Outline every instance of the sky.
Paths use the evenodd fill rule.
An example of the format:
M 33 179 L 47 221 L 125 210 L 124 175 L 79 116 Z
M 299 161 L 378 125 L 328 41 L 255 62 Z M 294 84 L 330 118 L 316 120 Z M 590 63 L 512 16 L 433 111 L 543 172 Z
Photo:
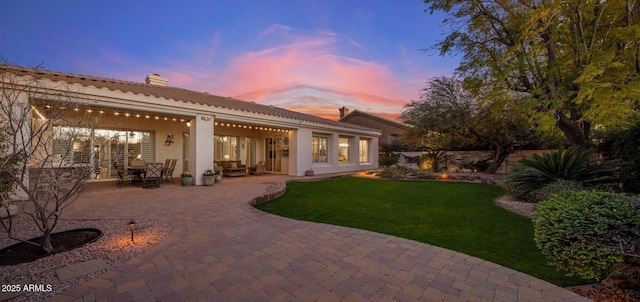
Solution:
M 0 21 L 0 56 L 14 65 L 33 67 L 40 64 L 48 70 L 144 83 L 146 74 L 157 73 L 169 79 L 169 85 L 288 109 L 336 120 L 340 117 L 338 108 L 345 106 L 397 121 L 406 103 L 418 99 L 429 78 L 452 74 L 460 61 L 455 57 L 441 57 L 437 51 L 423 51 L 444 38 L 446 28 L 441 25 L 443 15 L 426 13 L 427 6 L 420 0 L 186 0 L 177 1 L 123 0 L 99 1 L 72 0 L 10 0 L 3 3 Z

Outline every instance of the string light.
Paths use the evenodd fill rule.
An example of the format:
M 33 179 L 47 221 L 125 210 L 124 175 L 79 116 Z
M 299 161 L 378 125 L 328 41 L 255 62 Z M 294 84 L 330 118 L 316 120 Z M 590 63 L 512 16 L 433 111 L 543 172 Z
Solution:
M 190 127 L 189 121 L 184 118 L 169 117 L 163 116 L 145 114 L 137 113 L 113 111 L 112 114 L 115 116 L 119 116 L 123 115 L 126 117 L 131 117 L 151 119 L 152 118 L 158 121 L 162 120 L 167 121 L 171 121 L 184 123 L 188 123 Z M 290 130 L 276 128 L 256 126 L 252 125 L 240 124 L 235 124 L 215 121 L 214 124 L 216 126 L 238 128 L 244 129 L 257 130 L 279 132 L 287 132 Z M 104 114 L 109 112 L 104 110 L 86 109 L 86 113 L 95 113 Z M 45 119 L 45 117 L 33 106 L 34 111 L 40 118 Z M 75 108 L 74 111 L 78 112 L 81 109 Z M 44 105 L 45 108 L 50 108 L 50 105 Z M 67 109 L 63 107 L 59 107 L 62 109 Z
M 284 129 L 275 128 L 263 127 L 255 126 L 239 124 L 222 123 L 214 122 L 214 125 L 217 126 L 224 127 L 241 128 L 255 130 L 271 131 L 276 132 L 287 132 L 290 130 Z

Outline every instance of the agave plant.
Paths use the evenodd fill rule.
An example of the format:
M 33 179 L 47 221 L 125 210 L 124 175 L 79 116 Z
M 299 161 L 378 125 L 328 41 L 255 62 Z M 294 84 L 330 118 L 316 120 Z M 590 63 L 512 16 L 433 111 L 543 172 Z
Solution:
M 560 180 L 573 181 L 581 183 L 585 186 L 595 186 L 610 183 L 616 183 L 620 169 L 621 161 L 617 160 L 595 160 L 595 153 L 593 150 L 575 146 L 565 150 L 564 148 L 540 155 L 534 154 L 532 157 L 523 159 L 520 162 L 524 168 L 507 176 L 506 180 L 506 184 L 518 197 L 525 198 L 529 196 L 534 191 L 550 183 Z

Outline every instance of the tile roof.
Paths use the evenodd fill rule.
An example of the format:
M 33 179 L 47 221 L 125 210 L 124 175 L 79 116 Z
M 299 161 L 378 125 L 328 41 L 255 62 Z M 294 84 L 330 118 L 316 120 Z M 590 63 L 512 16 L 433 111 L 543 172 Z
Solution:
M 0 65 L 0 70 L 10 70 L 19 74 L 28 74 L 37 71 L 38 75 L 53 81 L 60 81 L 72 84 L 79 84 L 85 86 L 94 86 L 98 88 L 105 88 L 116 91 L 129 92 L 179 101 L 191 102 L 191 103 L 262 114 L 290 119 L 346 128 L 370 131 L 379 131 L 374 129 L 338 121 L 331 120 L 278 107 L 240 100 L 229 97 L 225 97 L 209 94 L 205 92 L 199 92 L 176 87 L 152 85 L 142 83 L 66 73 L 7 65 Z
M 355 109 L 340 119 L 340 121 L 348 123 L 348 120 L 353 117 L 358 116 L 362 116 L 382 122 L 393 125 L 397 127 L 404 128 L 409 128 L 412 126 L 411 125 L 401 122 L 392 120 L 376 115 L 365 112 Z

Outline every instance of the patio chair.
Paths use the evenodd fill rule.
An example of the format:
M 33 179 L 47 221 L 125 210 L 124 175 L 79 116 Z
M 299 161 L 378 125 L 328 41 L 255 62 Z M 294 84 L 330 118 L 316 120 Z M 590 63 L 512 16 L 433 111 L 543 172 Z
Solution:
M 163 166 L 163 174 L 164 174 L 170 165 L 171 159 L 167 158 L 165 161 L 165 162 Z
M 165 181 L 170 181 L 173 183 L 174 183 L 173 176 L 173 172 L 175 168 L 176 162 L 177 164 L 177 159 L 171 159 L 169 164 L 164 168 L 164 173 L 163 171 Z
M 122 184 L 125 180 L 133 180 L 135 176 L 131 174 L 126 173 L 125 171 L 118 166 L 118 162 L 114 160 L 113 165 L 117 173 L 118 178 L 116 182 L 116 186 L 117 184 L 118 188 L 121 188 Z
M 250 166 L 249 169 L 249 173 L 254 175 L 258 175 L 265 174 L 266 172 L 266 166 L 264 161 L 260 161 L 255 165 Z
M 143 188 L 146 188 L 152 185 L 156 188 L 160 186 L 160 182 L 162 179 L 162 171 L 163 163 L 147 163 L 145 167 L 145 172 L 143 178 Z
M 164 180 L 164 176 L 167 170 L 170 165 L 171 159 L 169 158 L 167 158 L 164 163 L 162 171 L 162 176 Z

